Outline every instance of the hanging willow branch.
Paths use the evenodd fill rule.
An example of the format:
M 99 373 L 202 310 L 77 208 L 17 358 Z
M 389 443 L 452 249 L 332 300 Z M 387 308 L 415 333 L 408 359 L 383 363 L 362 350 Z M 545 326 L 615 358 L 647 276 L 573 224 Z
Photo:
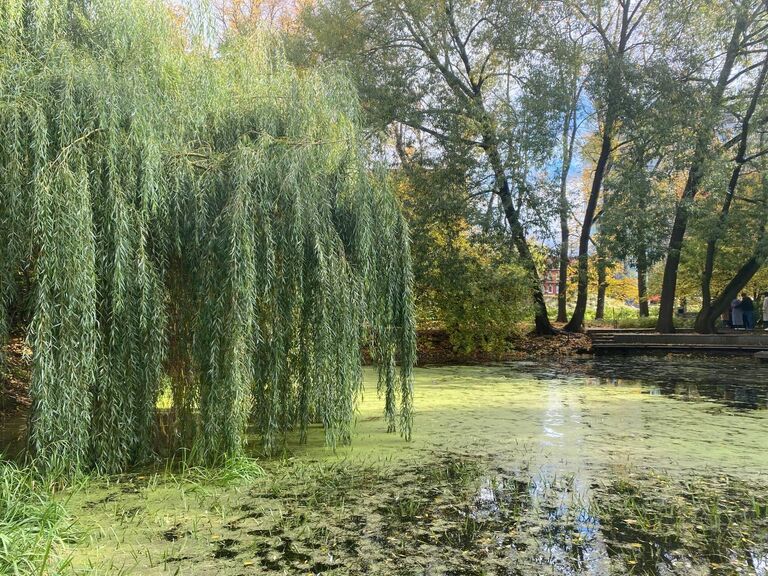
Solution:
M 30 448 L 47 467 L 67 473 L 86 466 L 114 472 L 153 456 L 156 446 L 157 402 L 163 388 L 170 388 L 172 406 L 164 421 L 176 447 L 188 447 L 206 464 L 239 453 L 252 431 L 268 451 L 276 450 L 289 430 L 299 430 L 303 439 L 310 423 L 322 423 L 329 446 L 349 442 L 356 402 L 362 386 L 361 347 L 368 342 L 380 366 L 379 390 L 385 396 L 388 428 L 411 437 L 412 367 L 415 361 L 412 281 L 407 228 L 385 175 L 371 170 L 358 133 L 354 92 L 344 80 L 328 72 L 296 72 L 284 59 L 278 45 L 265 35 L 232 40 L 214 57 L 191 43 L 160 3 L 147 0 L 74 2 L 46 0 L 0 0 L 0 339 L 8 337 L 10 311 L 20 305 L 20 269 L 32 269 L 34 295 L 29 336 L 33 360 Z

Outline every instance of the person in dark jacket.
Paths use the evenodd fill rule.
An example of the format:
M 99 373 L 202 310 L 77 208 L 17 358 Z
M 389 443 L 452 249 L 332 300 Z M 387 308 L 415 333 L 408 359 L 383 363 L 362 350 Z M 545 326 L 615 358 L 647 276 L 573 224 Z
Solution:
M 739 330 L 743 329 L 743 315 L 741 307 L 740 309 L 741 302 L 738 298 L 734 298 L 730 305 L 730 310 L 731 320 L 730 327 L 735 330 Z
M 738 307 L 742 312 L 744 327 L 747 331 L 753 329 L 755 325 L 754 316 L 754 303 L 747 293 L 742 293 L 740 303 Z

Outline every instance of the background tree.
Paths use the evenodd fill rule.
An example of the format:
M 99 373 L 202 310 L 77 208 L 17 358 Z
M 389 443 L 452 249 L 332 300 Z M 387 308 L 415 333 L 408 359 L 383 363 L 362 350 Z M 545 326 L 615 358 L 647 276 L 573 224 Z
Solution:
M 647 22 L 655 12 L 650 12 L 653 3 L 645 0 L 609 0 L 605 2 L 575 2 L 570 5 L 575 13 L 582 18 L 592 31 L 589 92 L 593 107 L 597 115 L 597 125 L 601 141 L 582 221 L 579 243 L 578 292 L 574 311 L 565 329 L 571 331 L 580 331 L 583 327 L 588 295 L 588 268 L 591 232 L 599 204 L 599 198 L 611 157 L 617 144 L 615 138 L 621 126 L 636 117 L 636 108 L 643 105 L 634 101 L 640 96 L 647 97 L 639 84 L 643 81 L 642 68 L 646 63 L 642 57 L 644 51 L 651 50 L 647 45 L 656 41 Z M 642 41 L 634 42 L 636 37 L 643 37 Z
M 565 18 L 559 24 L 562 29 L 561 52 L 555 59 L 555 65 L 559 71 L 560 84 L 564 94 L 559 101 L 563 104 L 561 112 L 560 152 L 558 212 L 560 231 L 560 239 L 558 259 L 558 277 L 557 322 L 567 322 L 567 297 L 570 260 L 570 229 L 569 225 L 572 215 L 572 207 L 569 195 L 569 178 L 580 129 L 586 122 L 589 116 L 585 108 L 583 97 L 586 79 L 585 70 L 585 43 L 589 30 L 575 18 Z
M 411 233 L 417 314 L 420 327 L 445 329 L 454 348 L 464 353 L 484 352 L 499 353 L 505 351 L 509 339 L 517 334 L 519 327 L 531 312 L 525 271 L 516 263 L 509 249 L 509 239 L 504 233 L 502 223 L 492 220 L 476 206 L 477 199 L 470 196 L 468 180 L 460 158 L 446 165 L 424 157 L 420 147 L 404 147 L 399 136 L 397 148 L 401 158 L 400 168 L 396 172 L 398 194 L 402 200 Z
M 637 142 L 630 145 L 614 160 L 610 175 L 606 178 L 604 207 L 599 220 L 600 234 L 608 252 L 616 259 L 632 264 L 637 270 L 637 297 L 640 317 L 649 317 L 647 278 L 650 267 L 664 257 L 664 241 L 668 236 L 671 224 L 670 219 L 675 196 L 667 175 L 662 171 L 663 159 L 654 151 L 647 151 L 643 144 Z
M 711 286 L 719 237 L 726 231 L 726 225 L 730 215 L 731 206 L 735 200 L 740 178 L 745 167 L 749 168 L 750 164 L 761 158 L 768 150 L 765 145 L 764 132 L 752 129 L 752 120 L 760 117 L 760 113 L 766 114 L 764 110 L 759 110 L 759 105 L 763 99 L 768 68 L 768 43 L 762 53 L 762 62 L 752 88 L 744 91 L 747 102 L 744 112 L 734 111 L 734 117 L 741 118 L 735 136 L 735 155 L 731 163 L 732 167 L 720 208 L 717 222 L 707 243 L 702 280 L 702 306 L 695 325 L 696 331 L 708 333 L 714 331 L 715 321 L 724 310 L 711 310 L 712 297 Z M 755 131 L 760 135 L 756 139 Z
M 534 305 L 536 330 L 543 334 L 552 332 L 530 242 L 531 225 L 542 217 L 536 210 L 542 205 L 533 168 L 550 155 L 556 130 L 556 107 L 541 98 L 525 97 L 543 93 L 548 66 L 528 66 L 533 60 L 542 61 L 545 21 L 541 11 L 519 3 L 490 0 L 471 2 L 438 2 L 378 0 L 368 3 L 338 0 L 320 3 L 303 13 L 305 35 L 294 44 L 307 50 L 303 59 L 344 60 L 353 74 L 374 126 L 388 126 L 397 121 L 419 135 L 434 154 L 455 158 L 457 148 L 467 153 L 463 157 L 474 162 L 467 173 L 473 180 L 473 191 L 485 191 L 489 208 L 502 211 L 520 263 L 529 276 L 528 286 Z
M 681 78 L 700 87 L 701 93 L 697 106 L 692 105 L 698 116 L 689 155 L 686 181 L 676 208 L 665 264 L 657 331 L 670 332 L 674 330 L 673 318 L 678 271 L 689 218 L 709 163 L 717 154 L 733 145 L 727 135 L 729 125 L 727 104 L 744 85 L 746 78 L 761 66 L 749 56 L 755 46 L 760 50 L 766 43 L 765 25 L 766 9 L 764 2 L 755 0 L 743 0 L 723 4 L 700 14 L 714 24 L 709 26 L 704 21 L 694 27 L 695 21 L 690 22 L 689 27 L 712 31 L 711 36 L 704 33 L 698 56 L 690 60 L 693 64 Z M 683 35 L 678 41 L 685 44 Z

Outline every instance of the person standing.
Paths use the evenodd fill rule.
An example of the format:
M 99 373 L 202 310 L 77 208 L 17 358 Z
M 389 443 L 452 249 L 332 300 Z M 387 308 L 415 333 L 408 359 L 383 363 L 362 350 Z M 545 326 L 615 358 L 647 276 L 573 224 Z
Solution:
M 742 311 L 740 307 L 741 302 L 737 297 L 731 303 L 731 327 L 734 329 L 743 329 L 743 316 Z
M 762 310 L 762 314 L 763 326 L 766 331 L 768 331 L 768 292 L 763 292 Z
M 754 303 L 747 293 L 743 292 L 741 295 L 741 303 L 738 305 L 742 313 L 744 328 L 751 331 L 754 327 Z

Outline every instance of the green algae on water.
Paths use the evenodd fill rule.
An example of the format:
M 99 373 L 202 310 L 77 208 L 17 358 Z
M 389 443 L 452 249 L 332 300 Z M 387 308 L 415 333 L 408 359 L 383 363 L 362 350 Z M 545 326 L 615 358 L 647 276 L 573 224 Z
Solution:
M 89 537 L 74 549 L 73 568 L 80 573 L 149 574 L 594 574 L 747 574 L 765 576 L 768 559 L 768 495 L 765 438 L 767 411 L 759 399 L 750 407 L 704 382 L 697 390 L 697 373 L 731 369 L 727 362 L 702 360 L 675 373 L 673 359 L 634 359 L 627 380 L 618 377 L 623 359 L 555 363 L 532 363 L 492 366 L 423 368 L 416 371 L 414 440 L 409 443 L 383 431 L 380 400 L 375 393 L 375 373 L 366 371 L 366 390 L 359 411 L 352 445 L 332 452 L 323 448 L 322 430 L 313 428 L 305 446 L 290 436 L 282 459 L 258 461 L 249 474 L 151 474 L 116 477 L 72 498 L 71 511 Z

